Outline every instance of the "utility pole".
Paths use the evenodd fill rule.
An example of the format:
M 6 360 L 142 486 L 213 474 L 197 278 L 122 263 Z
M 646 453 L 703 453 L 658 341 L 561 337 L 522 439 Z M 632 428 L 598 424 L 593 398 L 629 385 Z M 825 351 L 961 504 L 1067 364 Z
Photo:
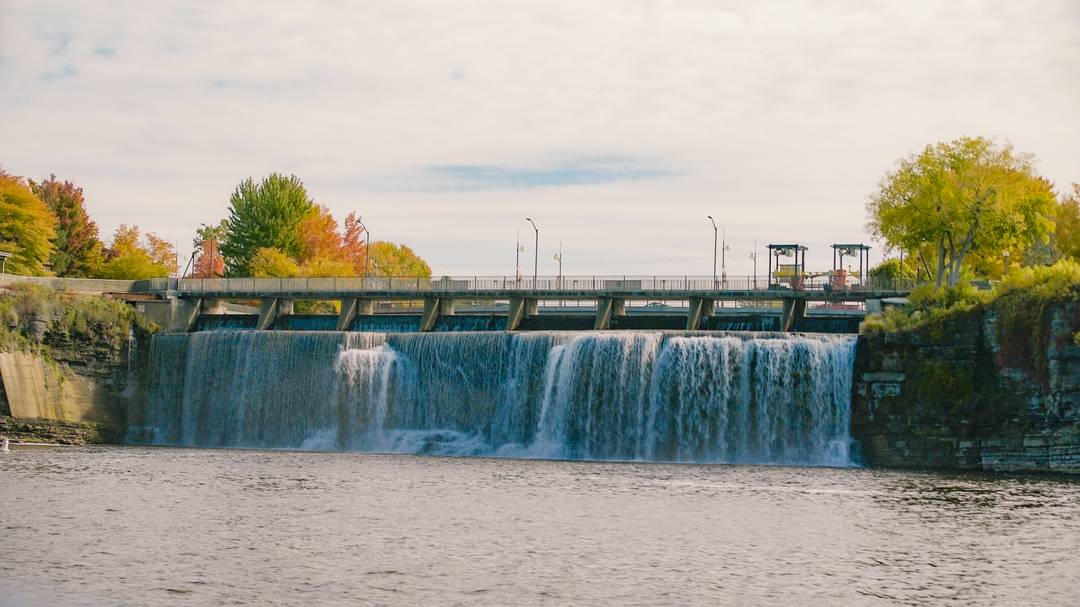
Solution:
M 554 259 L 558 262 L 558 271 L 557 288 L 562 290 L 563 286 L 562 281 L 562 244 L 560 240 L 559 245 L 559 252 L 554 255 Z M 560 308 L 564 307 L 564 303 L 561 299 L 559 303 Z
M 727 286 L 726 271 L 726 250 L 728 250 L 726 243 L 726 228 L 722 226 L 721 230 L 722 234 L 721 251 L 721 275 L 722 285 L 725 289 Z
M 521 278 L 520 265 L 520 254 L 523 249 L 520 244 L 520 229 L 518 229 L 516 234 L 515 257 L 515 282 L 520 282 Z
M 712 275 L 713 281 L 713 288 L 715 289 L 717 285 L 717 257 L 718 235 L 718 230 L 714 218 L 710 215 L 706 216 L 712 224 L 714 231 L 714 244 L 713 267 L 713 271 Z
M 537 289 L 538 267 L 538 237 L 539 231 L 534 221 L 530 218 L 525 218 L 532 224 L 535 233 L 534 252 L 534 272 L 533 289 Z
M 753 288 L 757 290 L 757 276 L 756 272 L 757 254 L 757 242 L 755 239 L 754 243 L 754 247 L 753 251 L 750 256 L 753 262 Z

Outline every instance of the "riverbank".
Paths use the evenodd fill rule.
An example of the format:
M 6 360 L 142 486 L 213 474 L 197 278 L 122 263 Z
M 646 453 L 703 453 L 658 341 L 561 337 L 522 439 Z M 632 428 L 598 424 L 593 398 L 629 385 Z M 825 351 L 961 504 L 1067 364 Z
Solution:
M 16 441 L 68 444 L 121 443 L 127 424 L 127 413 L 133 401 L 145 398 L 145 360 L 154 327 L 142 320 L 128 304 L 101 296 L 85 295 L 29 283 L 14 283 L 0 289 L 0 433 Z
M 1051 276 L 1052 268 L 1044 270 L 1046 280 L 1032 279 L 1004 285 L 1000 292 L 981 301 L 956 303 L 935 309 L 902 312 L 883 320 L 871 319 L 857 346 L 852 407 L 852 434 L 861 443 L 863 464 L 877 467 L 1080 474 L 1080 304 L 1080 288 L 1068 278 Z

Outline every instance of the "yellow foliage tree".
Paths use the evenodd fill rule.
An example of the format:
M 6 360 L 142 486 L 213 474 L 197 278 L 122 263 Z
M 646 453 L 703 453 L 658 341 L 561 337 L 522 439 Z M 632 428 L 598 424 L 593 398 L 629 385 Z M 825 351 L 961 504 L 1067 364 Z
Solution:
M 12 254 L 5 264 L 7 273 L 30 275 L 47 275 L 47 262 L 55 249 L 51 241 L 55 238 L 57 220 L 45 203 L 38 199 L 22 179 L 0 171 L 0 251 Z

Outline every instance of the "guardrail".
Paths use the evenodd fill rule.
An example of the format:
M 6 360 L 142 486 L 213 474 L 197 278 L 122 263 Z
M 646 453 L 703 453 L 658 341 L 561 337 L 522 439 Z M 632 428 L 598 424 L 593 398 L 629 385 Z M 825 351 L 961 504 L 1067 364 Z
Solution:
M 908 292 L 916 285 L 914 280 L 873 279 L 840 283 L 825 277 L 792 279 L 770 285 L 765 277 L 662 276 L 597 276 L 529 277 L 416 277 L 234 278 L 151 279 L 155 281 L 176 281 L 167 287 L 183 293 L 330 293 L 383 292 L 406 293 L 475 292 L 479 294 L 497 292 L 523 291 L 572 292 L 610 292 L 763 291 L 789 290 L 798 291 L 849 292 Z

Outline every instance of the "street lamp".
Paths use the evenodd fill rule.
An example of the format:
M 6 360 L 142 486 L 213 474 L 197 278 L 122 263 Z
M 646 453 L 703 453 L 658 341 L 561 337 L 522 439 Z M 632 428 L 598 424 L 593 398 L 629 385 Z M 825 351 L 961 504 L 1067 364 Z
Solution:
M 357 224 L 360 230 L 366 235 L 365 254 L 365 259 L 364 278 L 368 277 L 370 273 L 370 247 L 371 243 L 370 240 L 370 232 L 362 220 L 358 220 Z
M 710 215 L 706 216 L 712 224 L 714 231 L 714 244 L 713 267 L 712 278 L 713 276 L 713 288 L 716 289 L 717 275 L 717 258 L 718 236 L 718 230 L 714 218 Z
M 538 237 L 539 231 L 534 221 L 530 217 L 525 219 L 531 224 L 534 229 L 535 234 L 534 251 L 534 274 L 533 289 L 537 289 L 538 267 Z

